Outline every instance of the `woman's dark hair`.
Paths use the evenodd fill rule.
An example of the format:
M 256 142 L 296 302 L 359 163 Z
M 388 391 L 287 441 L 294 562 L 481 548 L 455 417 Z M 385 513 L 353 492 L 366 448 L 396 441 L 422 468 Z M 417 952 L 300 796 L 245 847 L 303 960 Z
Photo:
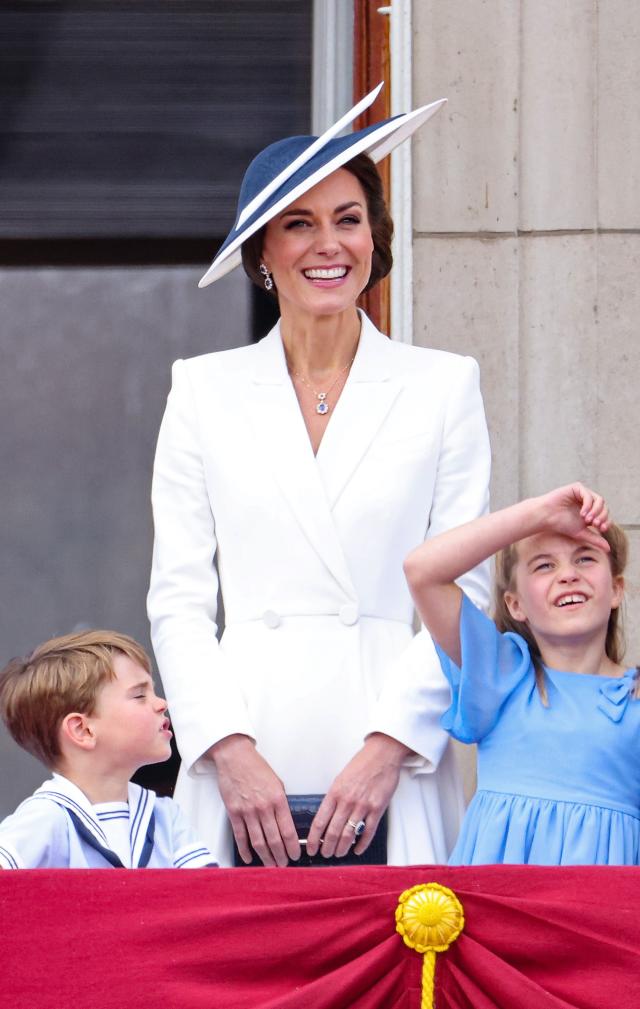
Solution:
M 372 159 L 367 154 L 359 154 L 342 167 L 356 177 L 362 188 L 366 197 L 368 219 L 374 246 L 370 276 L 364 291 L 369 290 L 390 272 L 393 262 L 391 247 L 393 232 L 393 223 L 385 201 L 382 180 Z M 265 279 L 259 271 L 266 225 L 244 241 L 241 247 L 242 260 L 245 271 L 254 284 L 263 288 Z M 277 298 L 275 284 L 270 294 Z
M 494 620 L 499 631 L 503 633 L 509 631 L 519 634 L 527 642 L 535 672 L 537 688 L 543 703 L 548 706 L 548 700 L 543 663 L 539 647 L 527 623 L 519 621 L 512 617 L 505 600 L 505 593 L 516 591 L 516 567 L 518 559 L 517 542 L 501 551 L 496 555 L 495 576 L 495 601 Z M 612 575 L 615 579 L 623 575 L 628 560 L 628 540 L 623 530 L 613 522 L 603 535 L 610 548 L 608 557 Z M 624 656 L 625 644 L 621 605 L 611 610 L 609 618 L 605 643 L 605 653 L 612 662 L 620 664 Z M 640 697 L 640 680 L 635 680 L 634 697 Z

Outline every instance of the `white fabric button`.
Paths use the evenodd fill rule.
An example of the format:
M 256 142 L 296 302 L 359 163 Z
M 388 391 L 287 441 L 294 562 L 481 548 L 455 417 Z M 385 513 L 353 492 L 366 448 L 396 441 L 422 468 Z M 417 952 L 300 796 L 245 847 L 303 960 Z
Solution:
M 342 623 L 348 626 L 351 626 L 357 623 L 359 618 L 359 611 L 357 605 L 353 603 L 346 603 L 340 609 L 338 615 Z
M 279 614 L 272 610 L 268 610 L 263 613 L 262 619 L 266 626 L 271 629 L 277 629 L 281 624 L 281 618 Z

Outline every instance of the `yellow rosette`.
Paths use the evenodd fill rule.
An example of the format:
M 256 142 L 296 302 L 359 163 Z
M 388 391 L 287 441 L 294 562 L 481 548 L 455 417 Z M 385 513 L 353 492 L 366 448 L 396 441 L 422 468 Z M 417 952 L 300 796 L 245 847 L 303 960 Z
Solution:
M 463 907 L 452 890 L 437 883 L 429 883 L 412 887 L 401 893 L 395 915 L 396 928 L 406 945 L 424 955 L 423 964 L 421 1009 L 433 1009 L 436 953 L 445 951 L 458 937 L 464 926 Z

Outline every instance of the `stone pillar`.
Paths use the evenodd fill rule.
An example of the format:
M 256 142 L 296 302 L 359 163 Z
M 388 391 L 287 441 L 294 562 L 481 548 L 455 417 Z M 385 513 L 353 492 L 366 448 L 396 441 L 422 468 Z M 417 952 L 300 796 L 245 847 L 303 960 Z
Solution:
M 640 6 L 621 0 L 520 0 L 458 0 L 454 5 L 424 0 L 413 4 L 413 85 L 415 106 L 446 95 L 449 106 L 414 140 L 414 342 L 473 355 L 479 360 L 494 452 L 493 504 L 495 508 L 577 478 L 606 494 L 616 520 L 627 529 L 633 548 L 628 574 L 627 623 L 630 662 L 640 662 L 640 470 L 636 437 L 640 348 L 637 329 L 640 312 Z

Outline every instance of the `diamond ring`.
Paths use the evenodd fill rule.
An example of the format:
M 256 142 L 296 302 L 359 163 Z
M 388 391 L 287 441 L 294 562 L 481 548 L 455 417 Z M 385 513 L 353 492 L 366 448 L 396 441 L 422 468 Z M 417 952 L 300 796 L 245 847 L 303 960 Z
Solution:
M 364 831 L 366 827 L 366 822 L 362 819 L 356 823 L 351 820 L 347 820 L 347 824 L 353 829 L 355 838 L 360 837 Z

